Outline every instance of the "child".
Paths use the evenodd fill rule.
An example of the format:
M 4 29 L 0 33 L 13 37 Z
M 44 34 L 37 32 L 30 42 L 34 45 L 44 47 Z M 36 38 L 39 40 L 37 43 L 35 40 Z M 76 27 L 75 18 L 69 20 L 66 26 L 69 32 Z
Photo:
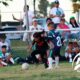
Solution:
M 69 42 L 68 46 L 66 48 L 65 53 L 65 57 L 68 58 L 69 58 L 69 62 L 72 62 L 72 58 L 73 48 L 73 42 Z
M 55 32 L 54 23 L 52 22 L 48 24 L 48 31 L 49 29 L 48 38 L 50 44 L 52 41 L 53 45 L 53 48 L 51 45 L 52 49 L 51 47 L 50 52 L 48 59 L 49 65 L 48 69 L 52 69 L 52 58 L 55 57 L 55 67 L 58 67 L 59 62 L 60 50 L 61 46 L 62 46 L 61 42 L 61 38 L 58 32 L 56 30 Z
M 41 60 L 42 59 L 42 62 L 44 63 L 46 69 L 49 66 L 47 65 L 47 50 L 48 50 L 48 45 L 47 42 L 45 41 L 44 37 L 42 37 L 40 33 L 36 33 L 33 36 L 34 37 L 34 40 L 32 45 L 34 47 L 33 52 L 31 53 L 31 56 L 32 56 L 34 63 L 38 63 L 39 62 L 39 60 Z M 42 58 L 40 59 L 40 57 Z M 39 56 L 41 56 L 39 57 Z M 38 57 L 39 57 L 39 58 Z
M 9 63 L 14 64 L 14 61 L 10 53 L 7 53 L 6 47 L 7 48 L 5 44 L 4 46 L 3 44 L 2 49 L 0 53 L 0 65 L 5 66 L 9 65 L 7 64 Z

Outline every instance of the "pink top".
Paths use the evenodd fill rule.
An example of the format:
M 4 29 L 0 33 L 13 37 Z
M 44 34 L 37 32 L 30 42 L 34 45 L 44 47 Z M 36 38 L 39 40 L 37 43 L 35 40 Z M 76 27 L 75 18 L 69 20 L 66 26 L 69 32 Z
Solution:
M 57 26 L 61 29 L 69 29 L 69 27 L 65 24 L 60 24 Z

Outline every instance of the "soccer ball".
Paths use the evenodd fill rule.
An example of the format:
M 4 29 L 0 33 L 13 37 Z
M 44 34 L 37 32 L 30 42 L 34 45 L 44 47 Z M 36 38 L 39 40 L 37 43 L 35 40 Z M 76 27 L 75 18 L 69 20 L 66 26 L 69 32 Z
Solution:
M 29 64 L 27 63 L 23 63 L 22 66 L 22 70 L 27 70 L 29 68 Z

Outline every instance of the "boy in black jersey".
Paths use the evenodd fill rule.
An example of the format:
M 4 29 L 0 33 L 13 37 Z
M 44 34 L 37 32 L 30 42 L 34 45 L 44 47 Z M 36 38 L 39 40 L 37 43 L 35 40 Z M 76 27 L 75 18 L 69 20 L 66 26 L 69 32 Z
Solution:
M 33 35 L 34 39 L 32 45 L 34 50 L 33 51 L 31 54 L 32 58 L 35 63 L 38 63 L 39 61 L 36 56 L 38 54 L 39 54 L 41 58 L 43 63 L 44 63 L 46 69 L 48 67 L 47 60 L 47 55 L 48 45 L 44 38 L 40 36 L 42 35 L 40 33 L 36 33 Z

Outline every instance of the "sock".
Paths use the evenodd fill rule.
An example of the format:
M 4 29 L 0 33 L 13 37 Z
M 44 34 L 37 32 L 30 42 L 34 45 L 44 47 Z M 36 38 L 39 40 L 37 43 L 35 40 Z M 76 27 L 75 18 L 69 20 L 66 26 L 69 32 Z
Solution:
M 14 63 L 14 62 L 13 58 L 10 58 L 10 60 L 12 63 L 13 65 Z
M 5 66 L 9 65 L 8 64 L 2 61 L 1 60 L 1 64 Z
M 76 65 L 78 65 L 80 61 L 80 58 L 78 58 L 77 62 L 76 60 Z
M 48 64 L 49 68 L 52 68 L 52 58 L 50 56 L 48 59 L 48 63 L 50 64 Z
M 55 66 L 58 67 L 59 63 L 59 57 L 55 57 Z
M 72 62 L 72 56 L 73 55 L 69 54 L 69 62 Z

